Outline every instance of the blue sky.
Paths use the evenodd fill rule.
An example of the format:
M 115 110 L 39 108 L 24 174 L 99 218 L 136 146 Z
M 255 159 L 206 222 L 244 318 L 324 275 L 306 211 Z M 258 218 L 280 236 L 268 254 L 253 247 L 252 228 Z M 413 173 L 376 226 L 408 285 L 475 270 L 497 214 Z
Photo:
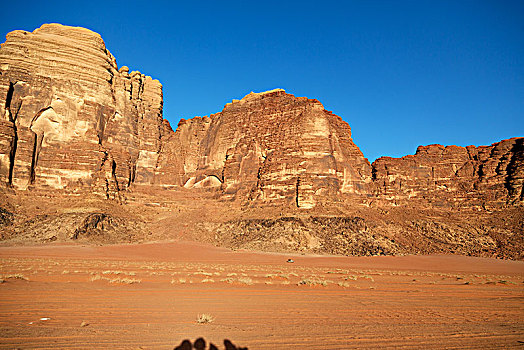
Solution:
M 100 33 L 120 66 L 124 65 L 160 80 L 164 87 L 164 116 L 175 128 L 179 120 L 219 112 L 225 104 L 246 94 L 280 87 L 295 95 L 315 98 L 350 124 L 354 140 L 371 162 L 381 155 L 396 157 L 414 153 L 417 146 L 434 143 L 463 145 L 486 145 L 507 138 L 524 135 L 524 1 L 423 1 L 288 1 L 262 2 L 240 1 L 128 1 L 117 2 L 92 1 L 11 1 L 4 4 L 0 35 L 16 29 L 33 30 L 43 23 L 55 22 L 88 28 Z

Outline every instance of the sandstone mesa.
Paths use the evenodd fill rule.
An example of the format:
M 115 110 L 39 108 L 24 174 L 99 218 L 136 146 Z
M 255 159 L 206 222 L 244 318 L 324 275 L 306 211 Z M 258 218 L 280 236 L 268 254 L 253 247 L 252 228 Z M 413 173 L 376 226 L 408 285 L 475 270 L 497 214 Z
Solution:
M 281 89 L 249 94 L 226 105 L 220 113 L 181 121 L 174 132 L 163 116 L 161 82 L 124 66 L 119 68 L 100 35 L 87 29 L 56 24 L 45 24 L 33 32 L 17 31 L 9 33 L 0 50 L 0 173 L 3 240 L 41 241 L 86 238 L 111 242 L 189 237 L 235 248 L 353 254 L 453 253 L 521 259 L 523 250 L 524 158 L 524 138 L 514 138 L 486 146 L 420 146 L 415 154 L 399 158 L 382 157 L 370 164 L 352 139 L 349 125 L 314 99 L 293 96 Z M 169 227 L 188 227 L 182 230 L 169 231 Z

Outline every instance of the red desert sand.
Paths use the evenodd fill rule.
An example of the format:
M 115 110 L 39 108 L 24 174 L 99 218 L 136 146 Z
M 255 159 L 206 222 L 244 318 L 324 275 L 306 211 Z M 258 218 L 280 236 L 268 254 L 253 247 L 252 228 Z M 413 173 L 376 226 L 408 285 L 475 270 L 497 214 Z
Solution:
M 301 348 L 313 349 L 388 348 L 426 349 L 461 348 L 523 348 L 524 341 L 524 262 L 455 256 L 347 257 L 260 253 L 230 250 L 191 242 L 172 242 L 137 245 L 90 246 L 70 245 L 55 245 L 23 247 L 0 247 L 2 282 L 0 286 L 0 349 L 172 349 L 184 339 L 204 338 L 219 346 L 225 338 L 250 349 L 278 349 Z

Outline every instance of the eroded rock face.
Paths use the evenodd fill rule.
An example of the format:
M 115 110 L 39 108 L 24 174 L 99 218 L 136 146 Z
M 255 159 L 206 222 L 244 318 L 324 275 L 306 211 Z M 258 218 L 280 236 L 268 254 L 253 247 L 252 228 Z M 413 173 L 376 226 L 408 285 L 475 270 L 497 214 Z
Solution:
M 524 200 L 523 186 L 524 182 L 524 138 L 514 138 L 486 146 L 475 147 L 471 146 L 465 147 L 433 145 L 427 146 L 420 146 L 415 154 L 399 158 L 382 157 L 373 162 L 373 181 L 376 185 L 377 196 L 397 204 L 401 204 L 407 201 L 418 202 L 435 206 L 474 207 L 487 206 L 521 205 Z
M 509 235 L 505 232 L 498 232 L 485 226 L 480 227 L 475 223 L 469 224 L 457 217 L 440 220 L 413 217 L 409 220 L 402 222 L 394 218 L 367 220 L 361 217 L 319 217 L 311 216 L 306 218 L 292 217 L 283 217 L 276 219 L 252 219 L 226 222 L 212 228 L 221 239 L 220 244 L 237 249 L 249 249 L 267 251 L 296 251 L 364 256 L 370 255 L 434 254 L 450 253 L 480 256 L 496 256 L 517 259 L 523 259 L 522 249 L 523 245 L 522 239 L 515 235 Z M 502 237 L 505 241 L 510 237 L 511 242 L 499 242 Z
M 522 259 L 524 223 L 524 137 L 504 140 L 490 146 L 464 147 L 433 145 L 419 147 L 415 154 L 399 158 L 383 157 L 370 164 L 352 140 L 350 127 L 341 118 L 326 110 L 318 100 L 292 96 L 281 89 L 251 94 L 227 104 L 220 113 L 181 121 L 175 132 L 162 116 L 162 86 L 158 81 L 123 66 L 119 68 L 99 35 L 87 29 L 47 24 L 33 32 L 17 31 L 9 33 L 0 50 L 0 185 L 0 238 L 43 241 L 81 239 L 105 242 L 134 242 L 145 239 L 171 239 L 176 233 L 230 247 L 270 250 L 324 252 L 348 255 L 454 253 Z M 121 206 L 104 199 L 119 200 Z
M 118 68 L 115 59 L 106 48 L 101 36 L 84 28 L 47 24 L 32 32 L 18 31 L 10 32 L 0 51 L 0 181 L 17 189 L 40 188 L 94 192 L 108 198 L 120 198 L 131 185 L 148 185 L 192 189 L 205 188 L 215 190 L 220 198 L 233 200 L 242 206 L 279 206 L 306 209 L 347 202 L 362 204 L 378 203 L 398 205 L 416 200 L 424 205 L 467 206 L 515 204 L 523 203 L 523 138 L 517 138 L 478 148 L 432 145 L 419 148 L 416 154 L 398 159 L 382 157 L 371 165 L 351 139 L 351 129 L 341 118 L 328 111 L 316 100 L 291 95 L 281 89 L 251 94 L 226 105 L 222 112 L 206 117 L 181 120 L 175 133 L 162 117 L 162 87 L 159 82 L 125 67 Z
M 160 167 L 179 162 L 181 166 L 176 172 L 179 177 L 179 184 L 187 188 L 216 187 L 222 192 L 224 197 L 236 199 L 243 204 L 258 203 L 311 208 L 324 201 L 339 200 L 338 196 L 346 194 L 357 195 L 369 192 L 368 186 L 371 181 L 371 166 L 352 140 L 350 126 L 339 117 L 329 112 L 317 101 L 288 94 L 282 89 L 260 93 L 251 93 L 241 100 L 228 104 L 221 113 L 210 116 L 181 122 L 173 137 L 174 151 L 171 156 L 161 154 Z
M 18 223 L 14 223 L 2 230 L 0 236 L 3 240 L 12 239 L 18 242 L 28 241 L 44 243 L 56 241 L 68 241 L 106 243 L 106 244 L 139 242 L 147 238 L 150 233 L 144 223 L 138 220 L 127 217 L 121 217 L 106 213 L 94 213 L 70 212 L 51 215 L 47 214 L 40 214 Z
M 160 136 L 162 124 L 162 87 L 159 82 L 136 72 L 129 73 L 127 68 L 123 67 L 118 71 L 115 59 L 107 49 L 100 35 L 84 28 L 62 26 L 58 24 L 46 24 L 32 32 L 16 31 L 9 33 L 0 50 L 0 180 L 18 189 L 26 189 L 30 187 L 45 187 L 70 190 L 87 189 L 114 199 L 133 182 L 146 183 L 152 182 L 160 145 Z

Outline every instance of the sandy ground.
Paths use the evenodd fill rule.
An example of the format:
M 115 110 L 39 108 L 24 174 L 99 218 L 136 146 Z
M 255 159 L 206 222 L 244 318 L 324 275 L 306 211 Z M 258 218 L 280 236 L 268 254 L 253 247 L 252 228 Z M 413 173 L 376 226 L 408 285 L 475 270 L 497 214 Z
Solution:
M 524 348 L 524 262 L 454 256 L 342 257 L 268 254 L 228 250 L 189 242 L 174 242 L 137 245 L 100 246 L 56 245 L 29 247 L 0 247 L 0 273 L 4 282 L 0 284 L 0 349 L 171 349 L 184 339 L 202 337 L 220 346 L 226 337 L 236 344 L 254 349 L 282 349 L 297 348 L 318 349 L 383 348 L 428 349 L 475 348 Z M 195 322 L 199 314 L 209 314 L 215 319 L 206 325 Z M 290 257 L 295 263 L 285 263 Z

